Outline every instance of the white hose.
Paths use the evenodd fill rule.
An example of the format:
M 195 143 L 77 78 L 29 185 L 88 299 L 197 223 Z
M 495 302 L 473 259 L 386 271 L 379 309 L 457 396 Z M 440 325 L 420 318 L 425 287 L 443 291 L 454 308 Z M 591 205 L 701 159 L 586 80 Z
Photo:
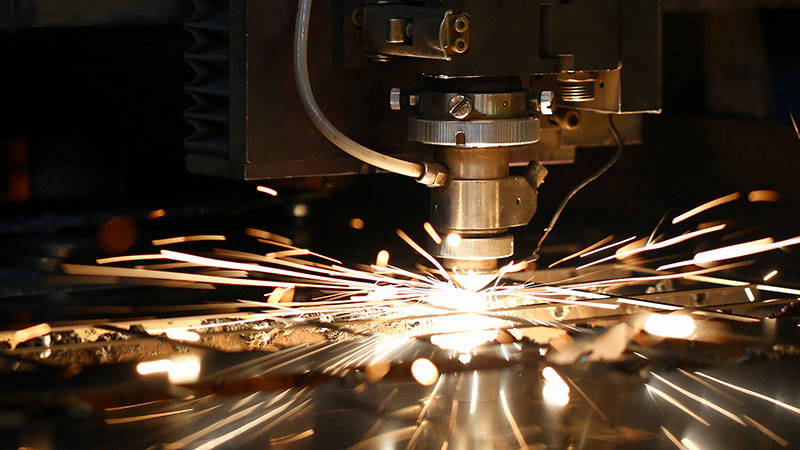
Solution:
M 359 160 L 376 167 L 387 171 L 419 179 L 425 174 L 425 167 L 419 163 L 407 161 L 389 156 L 370 149 L 352 140 L 335 127 L 324 115 L 314 97 L 311 86 L 308 70 L 308 33 L 312 0 L 299 0 L 298 5 L 294 45 L 295 78 L 302 103 L 309 117 L 320 132 L 335 145 L 348 154 Z

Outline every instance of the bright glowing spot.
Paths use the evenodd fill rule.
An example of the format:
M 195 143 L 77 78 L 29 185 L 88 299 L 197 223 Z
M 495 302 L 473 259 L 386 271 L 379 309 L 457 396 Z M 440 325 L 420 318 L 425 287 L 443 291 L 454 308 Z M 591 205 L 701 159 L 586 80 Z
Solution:
M 442 334 L 431 336 L 431 342 L 438 347 L 455 351 L 462 354 L 468 354 L 477 346 L 495 339 L 497 335 L 497 329 L 505 325 L 502 320 L 476 313 L 485 312 L 488 308 L 488 298 L 481 293 L 453 287 L 432 291 L 427 298 L 430 303 L 448 308 L 456 308 L 458 313 L 434 318 L 434 329 Z
M 428 234 L 434 242 L 438 245 L 442 243 L 442 239 L 441 238 L 434 228 L 429 222 L 424 222 L 423 227 Z
M 437 367 L 429 360 L 425 358 L 418 358 L 412 363 L 411 372 L 416 381 L 422 385 L 427 386 L 434 384 L 437 381 L 439 374 Z
M 749 286 L 745 288 L 745 293 L 749 301 L 751 302 L 755 301 L 755 298 L 753 293 Z
M 200 340 L 201 336 L 197 333 L 192 331 L 180 330 L 170 330 L 165 334 L 169 339 L 182 341 L 197 342 Z
M 349 223 L 350 227 L 353 229 L 357 230 L 361 230 L 365 227 L 365 223 L 362 219 L 355 217 L 357 218 L 352 218 Z
M 34 338 L 39 337 L 46 335 L 51 332 L 51 326 L 45 322 L 41 324 L 35 325 L 21 330 L 17 330 L 14 334 L 13 339 L 16 343 L 22 343 Z
M 192 236 L 184 236 L 169 238 L 153 240 L 151 245 L 158 246 L 169 245 L 179 243 L 201 241 L 225 241 L 227 237 L 220 235 L 196 235 Z
M 168 370 L 168 376 L 171 383 L 180 384 L 192 383 L 198 380 L 201 369 L 200 358 L 196 355 L 179 355 L 173 357 L 171 365 Z
M 275 190 L 271 188 L 264 186 L 257 186 L 257 191 L 273 196 L 277 196 L 279 193 Z
M 748 200 L 751 202 L 760 202 L 764 201 L 769 202 L 776 202 L 779 200 L 780 196 L 778 192 L 769 190 L 758 190 L 748 193 Z
M 470 362 L 472 357 L 471 353 L 463 353 L 458 355 L 458 361 L 465 365 L 469 363 Z
M 696 254 L 693 259 L 693 262 L 698 263 L 718 261 L 765 252 L 784 247 L 800 244 L 800 236 L 775 243 L 772 238 L 766 238 L 707 251 Z
M 148 214 L 148 218 L 152 220 L 158 218 L 163 217 L 166 215 L 166 211 L 163 209 L 159 209 L 152 211 Z
M 158 373 L 165 373 L 169 371 L 173 364 L 171 360 L 168 359 L 158 360 L 138 363 L 136 368 L 137 372 L 141 375 L 146 375 Z
M 388 251 L 384 250 L 381 250 L 377 255 L 376 259 L 376 263 L 375 265 L 379 267 L 387 267 L 388 265 L 390 255 Z
M 688 438 L 683 438 L 682 440 L 681 438 L 681 443 L 689 450 L 701 450 L 701 448 Z
M 676 224 L 693 216 L 720 205 L 734 201 L 740 198 L 740 194 L 737 192 L 711 201 L 699 206 L 676 217 L 672 221 L 673 224 Z
M 769 280 L 778 274 L 778 271 L 776 270 L 772 270 L 772 271 L 765 275 L 763 278 L 764 281 L 768 281 Z
M 460 285 L 469 290 L 474 291 L 479 291 L 497 278 L 497 274 L 492 272 L 481 273 L 477 273 L 473 271 L 461 272 L 455 272 L 455 268 L 454 270 L 453 277 Z
M 542 372 L 544 383 L 542 393 L 544 400 L 549 404 L 555 406 L 566 406 L 569 402 L 569 387 L 554 369 L 550 367 L 545 367 Z
M 295 205 L 294 205 L 292 209 L 292 215 L 297 218 L 303 218 L 308 216 L 309 214 L 309 207 L 307 204 L 303 203 L 299 203 Z
M 646 320 L 644 327 L 645 331 L 653 335 L 671 338 L 676 338 L 680 339 L 687 338 L 693 334 L 695 330 L 695 322 L 690 316 L 684 315 L 674 315 L 652 314 Z
M 461 243 L 461 236 L 455 233 L 451 233 L 446 237 L 446 241 L 448 245 L 453 246 L 455 247 L 460 245 Z

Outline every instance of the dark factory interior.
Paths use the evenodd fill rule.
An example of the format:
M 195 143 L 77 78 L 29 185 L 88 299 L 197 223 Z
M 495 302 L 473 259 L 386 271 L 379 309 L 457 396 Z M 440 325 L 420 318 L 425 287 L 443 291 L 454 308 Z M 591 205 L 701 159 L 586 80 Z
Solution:
M 264 0 L 0 0 L 0 448 L 49 450 L 74 448 L 633 449 L 794 448 L 800 444 L 800 359 L 800 128 L 800 0 L 323 0 Z

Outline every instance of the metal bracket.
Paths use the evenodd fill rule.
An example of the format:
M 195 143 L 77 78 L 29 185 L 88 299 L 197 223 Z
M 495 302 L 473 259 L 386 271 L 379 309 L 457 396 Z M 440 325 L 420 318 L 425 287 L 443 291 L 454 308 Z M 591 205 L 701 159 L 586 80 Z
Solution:
M 370 5 L 363 8 L 363 41 L 366 54 L 373 59 L 384 60 L 390 57 L 406 57 L 427 59 L 450 60 L 453 55 L 465 53 L 469 49 L 470 41 L 470 21 L 467 14 L 457 14 L 449 10 L 401 5 Z

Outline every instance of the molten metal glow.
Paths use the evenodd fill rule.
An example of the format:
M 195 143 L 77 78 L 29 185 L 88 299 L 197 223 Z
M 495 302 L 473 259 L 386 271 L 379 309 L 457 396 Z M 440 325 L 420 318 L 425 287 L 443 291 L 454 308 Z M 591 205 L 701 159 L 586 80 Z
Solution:
M 51 327 L 48 323 L 44 323 L 36 325 L 20 330 L 19 330 L 14 333 L 13 340 L 18 343 L 22 343 L 34 338 L 43 336 L 51 332 Z
M 428 297 L 429 303 L 464 313 L 440 316 L 434 319 L 434 327 L 437 332 L 445 333 L 431 336 L 431 342 L 438 347 L 455 351 L 462 354 L 471 353 L 475 347 L 495 339 L 498 333 L 497 329 L 504 326 L 504 321 L 480 314 L 486 312 L 488 308 L 488 299 L 481 293 L 449 286 L 432 292 Z
M 425 358 L 418 358 L 412 363 L 411 370 L 412 375 L 419 384 L 426 386 L 432 385 L 437 381 L 439 374 L 437 367 L 429 360 Z
M 158 373 L 165 373 L 169 371 L 172 366 L 172 361 L 168 359 L 164 359 L 160 360 L 156 360 L 138 363 L 136 368 L 137 372 L 141 375 L 146 375 Z
M 163 209 L 158 209 L 153 211 L 152 211 L 148 214 L 148 218 L 150 219 L 154 219 L 158 218 L 163 217 L 166 215 L 166 211 Z
M 379 267 L 387 267 L 389 262 L 390 255 L 388 251 L 386 250 L 381 250 L 377 255 L 376 259 L 376 263 L 375 265 Z
M 755 301 L 755 298 L 753 293 L 749 286 L 745 288 L 745 293 L 749 301 L 751 302 Z
M 201 368 L 200 358 L 196 355 L 179 355 L 174 357 L 171 362 L 172 363 L 168 370 L 168 377 L 171 383 L 178 384 L 183 384 L 192 383 L 198 380 Z
M 446 238 L 447 244 L 451 246 L 459 246 L 461 242 L 461 236 L 455 233 L 450 233 Z
M 771 202 L 776 202 L 779 200 L 780 196 L 778 192 L 769 190 L 758 190 L 748 193 L 748 200 L 751 202 L 764 202 L 762 201 Z
M 696 326 L 694 321 L 690 316 L 684 315 L 674 315 L 652 314 L 646 320 L 644 327 L 645 331 L 652 335 L 673 338 L 684 339 L 689 337 L 694 333 Z
M 763 278 L 764 281 L 768 281 L 769 280 L 778 274 L 778 271 L 776 270 L 772 270 L 772 271 L 765 275 Z
M 545 367 L 542 372 L 544 383 L 542 393 L 545 402 L 554 406 L 566 406 L 569 402 L 570 388 L 552 367 Z
M 184 341 L 191 342 L 196 342 L 200 341 L 201 337 L 198 333 L 190 331 L 182 330 L 169 330 L 166 334 L 167 338 L 174 340 Z

